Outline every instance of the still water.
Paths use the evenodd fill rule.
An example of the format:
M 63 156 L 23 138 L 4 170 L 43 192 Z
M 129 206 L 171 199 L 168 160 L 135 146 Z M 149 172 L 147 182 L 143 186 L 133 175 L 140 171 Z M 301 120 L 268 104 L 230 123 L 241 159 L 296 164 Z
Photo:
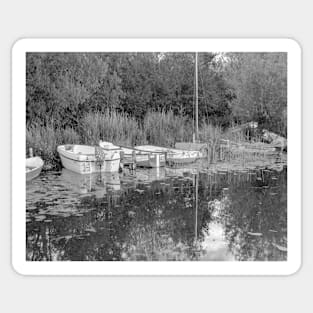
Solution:
M 239 260 L 274 261 L 287 259 L 287 168 L 282 166 L 274 170 L 269 168 L 232 171 L 226 170 L 207 170 L 191 168 L 138 170 L 134 173 L 79 175 L 64 169 L 60 172 L 44 173 L 27 184 L 26 229 L 26 259 L 33 261 L 77 260 L 82 261 L 106 260 L 119 261 L 125 260 L 144 261 L 166 260 L 171 261 L 182 261 L 186 260 L 199 261 L 232 261 Z

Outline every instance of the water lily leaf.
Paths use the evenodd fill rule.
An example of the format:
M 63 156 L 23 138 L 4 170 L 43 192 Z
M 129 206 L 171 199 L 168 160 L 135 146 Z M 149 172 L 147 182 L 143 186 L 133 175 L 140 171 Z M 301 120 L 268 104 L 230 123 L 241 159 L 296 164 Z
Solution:
M 260 233 L 252 232 L 247 232 L 248 235 L 255 236 L 261 236 L 264 234 Z
M 138 193 L 143 193 L 144 191 L 145 190 L 136 189 L 135 191 L 140 192 Z
M 86 229 L 85 230 L 85 231 L 90 232 L 96 232 L 96 229 L 93 227 L 91 226 Z
M 282 246 L 274 243 L 271 244 L 279 250 L 285 252 L 287 252 L 287 247 Z

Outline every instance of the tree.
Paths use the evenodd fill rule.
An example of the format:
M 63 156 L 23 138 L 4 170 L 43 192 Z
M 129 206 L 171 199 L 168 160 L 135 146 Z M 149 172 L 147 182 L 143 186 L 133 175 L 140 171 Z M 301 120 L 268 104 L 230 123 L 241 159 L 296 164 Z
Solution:
M 286 136 L 286 126 L 287 121 L 286 117 L 287 103 L 287 53 L 233 53 L 229 55 L 229 63 L 225 72 L 225 76 L 232 86 L 233 84 L 237 96 L 233 106 L 234 115 L 237 120 L 242 122 L 254 120 L 258 122 L 263 127 Z
M 120 99 L 123 95 L 120 86 L 120 80 L 116 73 L 111 74 L 107 63 L 103 60 L 99 54 L 89 53 L 28 53 L 26 65 L 26 100 L 27 122 L 37 122 L 44 124 L 52 122 L 59 127 L 76 125 L 83 113 L 91 110 L 98 110 L 103 111 L 108 107 L 113 108 L 117 107 Z

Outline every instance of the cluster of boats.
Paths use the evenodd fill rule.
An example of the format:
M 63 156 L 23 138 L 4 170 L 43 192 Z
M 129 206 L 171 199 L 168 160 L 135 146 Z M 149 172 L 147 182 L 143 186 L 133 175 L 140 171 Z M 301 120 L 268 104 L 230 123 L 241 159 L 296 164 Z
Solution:
M 100 141 L 99 146 L 94 146 L 70 144 L 58 146 L 57 150 L 59 154 L 63 167 L 74 172 L 81 174 L 86 174 L 102 172 L 118 172 L 121 166 L 126 166 L 130 164 L 134 164 L 139 167 L 154 168 L 162 167 L 167 165 L 184 164 L 191 163 L 202 157 L 201 151 L 168 148 L 150 145 L 144 145 L 132 147 L 118 146 L 106 141 Z M 44 164 L 41 158 L 36 157 L 26 159 L 26 180 L 30 180 L 39 175 Z

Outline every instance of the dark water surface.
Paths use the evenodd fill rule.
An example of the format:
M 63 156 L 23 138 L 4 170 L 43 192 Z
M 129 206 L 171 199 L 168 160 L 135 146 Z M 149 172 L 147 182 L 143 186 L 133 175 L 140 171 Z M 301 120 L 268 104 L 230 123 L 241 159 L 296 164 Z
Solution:
M 79 175 L 64 169 L 60 172 L 44 173 L 34 180 L 27 183 L 27 200 L 26 217 L 27 225 L 26 259 L 34 261 L 45 260 L 208 260 L 226 261 L 239 260 L 287 260 L 287 167 L 282 167 L 277 170 L 264 169 L 240 171 L 216 171 L 198 170 L 190 168 L 182 169 L 137 170 L 136 174 Z

